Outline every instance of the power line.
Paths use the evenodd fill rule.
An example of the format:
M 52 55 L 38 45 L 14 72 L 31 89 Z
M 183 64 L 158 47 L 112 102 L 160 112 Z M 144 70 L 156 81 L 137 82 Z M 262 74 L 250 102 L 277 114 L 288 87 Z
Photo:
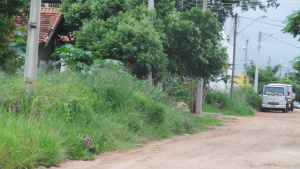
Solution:
M 285 26 L 273 24 L 264 22 L 263 21 L 255 20 L 255 18 L 253 19 L 248 18 L 240 16 L 240 18 L 247 19 L 254 20 L 253 23 L 254 21 L 258 22 L 270 25 L 274 26 L 283 27 Z
M 290 44 L 281 40 L 269 35 L 265 33 L 264 34 L 272 38 L 285 44 L 296 48 L 300 49 L 300 47 Z

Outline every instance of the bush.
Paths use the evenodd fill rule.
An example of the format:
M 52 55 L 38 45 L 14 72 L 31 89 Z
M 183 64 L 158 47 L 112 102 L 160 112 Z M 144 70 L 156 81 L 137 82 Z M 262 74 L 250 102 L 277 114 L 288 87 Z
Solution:
M 223 109 L 224 107 L 228 107 L 231 103 L 230 99 L 227 93 L 223 93 L 219 91 L 215 91 L 211 89 L 207 92 L 206 101 L 205 99 L 206 103 L 211 104 L 217 105 L 219 108 Z
M 241 87 L 241 91 L 243 95 L 245 95 L 246 100 L 250 105 L 253 108 L 257 110 L 260 110 L 262 105 L 262 99 L 259 95 L 258 93 L 254 92 L 255 91 L 251 88 L 247 87 Z
M 253 115 L 254 113 L 254 109 L 250 106 L 255 105 L 259 105 L 259 101 L 260 97 L 258 96 L 259 98 L 255 97 L 256 95 L 249 89 L 239 88 L 235 88 L 234 91 L 233 100 L 230 99 L 229 94 L 230 93 L 223 93 L 219 91 L 209 90 L 206 97 L 206 103 L 210 104 L 212 105 L 204 105 L 204 109 L 208 111 L 211 111 L 215 113 L 219 113 L 222 112 L 223 114 L 232 115 L 237 115 L 242 116 Z M 215 107 L 219 108 L 217 109 L 213 108 Z

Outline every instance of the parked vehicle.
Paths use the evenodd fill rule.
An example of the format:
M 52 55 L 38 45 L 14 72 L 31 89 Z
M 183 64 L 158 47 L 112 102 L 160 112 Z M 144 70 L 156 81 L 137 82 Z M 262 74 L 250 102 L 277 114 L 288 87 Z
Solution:
M 296 101 L 294 101 L 294 108 L 299 109 L 300 109 L 300 103 Z
M 283 113 L 285 113 L 289 111 L 289 110 L 293 111 L 294 107 L 295 94 L 293 91 L 292 85 L 286 84 L 269 84 L 264 86 L 262 97 L 262 107 L 263 111 L 276 110 L 282 110 Z

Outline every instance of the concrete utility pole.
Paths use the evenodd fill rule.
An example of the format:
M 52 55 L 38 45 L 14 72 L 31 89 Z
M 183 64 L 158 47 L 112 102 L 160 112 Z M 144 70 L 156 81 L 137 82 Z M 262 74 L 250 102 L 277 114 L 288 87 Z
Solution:
M 280 60 L 281 64 L 280 62 L 280 69 L 279 76 L 281 79 L 282 71 L 282 60 Z
M 268 65 L 270 68 L 271 57 L 270 55 L 268 61 Z
M 207 0 L 203 0 L 203 11 L 206 11 L 207 9 L 208 4 Z
M 203 97 L 202 98 L 203 94 L 203 87 L 204 83 L 203 82 L 203 78 L 197 78 L 197 89 L 196 104 L 196 112 L 194 113 L 201 115 L 202 113 Z
M 196 108 L 195 113 L 201 115 L 202 113 L 203 97 L 202 98 L 203 94 L 203 87 L 204 83 L 203 80 L 204 82 L 203 78 L 199 78 L 198 76 L 197 81 L 197 89 L 196 104 Z M 203 0 L 203 11 L 206 11 L 207 9 L 207 0 Z
M 243 83 L 244 81 L 244 86 L 246 86 L 247 80 L 247 52 L 248 44 L 249 40 L 247 38 L 246 42 L 245 55 L 245 60 L 244 75 L 244 80 Z
M 234 39 L 233 54 L 233 58 L 232 69 L 232 73 L 231 88 L 231 93 L 230 98 L 233 99 L 233 88 L 234 80 L 235 66 L 235 62 L 236 48 L 236 44 L 237 28 L 237 19 L 238 15 L 236 12 L 235 17 L 235 23 L 234 27 L 235 25 L 234 34 Z
M 151 86 L 152 84 L 152 71 L 151 67 L 149 68 L 147 68 L 147 73 L 146 78 Z M 154 0 L 148 0 L 148 8 L 149 10 L 153 10 L 154 8 Z M 151 19 L 153 19 L 153 11 L 151 11 Z
M 254 91 L 257 92 L 258 90 L 258 78 L 259 64 L 259 58 L 260 50 L 261 46 L 260 46 L 262 35 L 261 36 L 261 31 L 259 31 L 258 41 L 257 52 L 257 60 L 256 65 L 255 76 Z
M 41 0 L 31 0 L 30 14 L 29 18 L 28 27 L 28 35 L 26 53 L 26 57 L 24 75 L 24 81 L 26 84 L 26 91 L 30 93 L 34 92 L 33 91 L 33 87 L 36 82 L 37 68 L 38 54 L 39 36 L 40 20 Z

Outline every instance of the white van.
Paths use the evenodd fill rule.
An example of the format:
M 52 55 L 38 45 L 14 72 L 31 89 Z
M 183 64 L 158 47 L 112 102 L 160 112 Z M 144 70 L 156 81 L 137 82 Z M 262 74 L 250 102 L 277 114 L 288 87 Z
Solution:
M 281 111 L 285 113 L 289 110 L 293 111 L 294 108 L 293 101 L 295 98 L 295 94 L 294 94 L 292 89 L 292 85 L 286 84 L 269 84 L 264 86 L 262 97 L 262 107 L 263 111 L 274 110 L 283 110 Z

